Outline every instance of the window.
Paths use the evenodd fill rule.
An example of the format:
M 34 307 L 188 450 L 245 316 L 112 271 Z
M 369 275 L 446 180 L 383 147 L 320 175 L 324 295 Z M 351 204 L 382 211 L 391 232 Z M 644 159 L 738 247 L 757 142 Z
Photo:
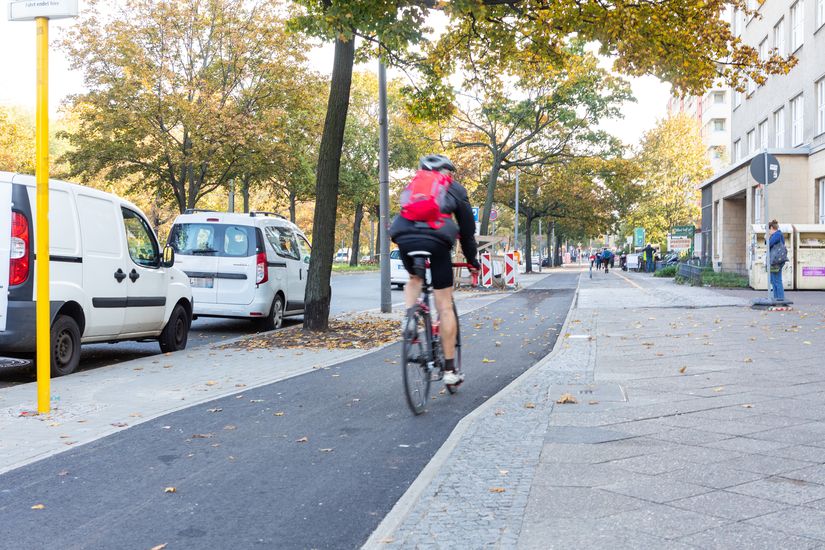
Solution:
M 764 149 L 768 147 L 768 120 L 766 119 L 759 124 L 758 129 L 758 144 L 760 149 Z
M 734 109 L 738 107 L 741 103 L 742 98 L 742 94 L 739 90 L 734 90 L 733 95 L 733 107 Z
M 791 24 L 791 51 L 793 52 L 803 45 L 804 37 L 804 0 L 799 0 L 791 6 L 790 16 Z
M 819 224 L 825 224 L 825 178 L 818 180 L 819 194 Z
M 773 113 L 775 136 L 774 146 L 778 148 L 783 148 L 786 146 L 785 133 L 785 123 L 784 108 L 781 108 Z
M 755 224 L 764 223 L 763 218 L 764 211 L 763 194 L 763 190 L 761 186 L 754 188 L 753 203 L 753 223 Z
M 785 44 L 785 40 L 784 17 L 774 26 L 773 33 L 773 45 L 779 55 L 785 55 L 786 51 Z
M 714 119 L 713 122 L 713 130 L 716 132 L 724 132 L 725 130 L 725 119 Z
M 250 243 L 249 234 L 246 227 L 236 226 L 227 226 L 225 230 L 224 239 L 224 249 L 226 257 L 244 257 L 249 256 Z
M 724 104 L 725 102 L 725 98 L 726 94 L 722 91 L 723 92 L 714 92 L 713 95 L 713 102 L 716 104 Z M 825 2 L 825 0 L 821 1 Z
M 747 134 L 747 149 L 746 153 L 751 153 L 755 152 L 757 147 L 756 136 L 755 130 L 750 130 Z
M 825 0 L 817 0 L 816 11 L 816 27 L 818 28 L 825 24 Z
M 130 256 L 135 263 L 141 266 L 148 267 L 159 267 L 160 263 L 159 250 L 158 245 L 153 232 L 146 221 L 138 213 L 126 208 L 122 208 L 123 220 L 126 233 L 127 243 Z
M 741 159 L 743 156 L 741 150 L 741 140 L 736 140 L 733 145 L 733 160 L 734 162 Z
M 825 77 L 817 83 L 817 134 L 825 133 Z
M 170 233 L 168 242 L 177 254 L 199 256 L 226 257 L 248 257 L 256 254 L 257 240 L 254 228 L 247 226 L 238 226 L 213 223 L 183 223 L 174 225 Z
M 800 146 L 803 142 L 803 103 L 802 105 L 803 96 L 800 95 L 790 101 L 791 115 L 791 132 L 792 146 Z
M 298 234 L 297 242 L 298 246 L 298 250 L 301 258 L 304 263 L 309 264 L 311 255 L 311 247 L 308 241 L 302 236 Z
M 747 79 L 746 82 L 746 97 L 750 97 L 754 92 L 756 88 L 755 82 L 752 78 L 748 77 L 744 77 Z
M 283 257 L 299 260 L 301 257 L 301 252 L 296 238 L 291 229 L 285 227 L 269 226 L 264 229 L 265 236 L 277 254 Z

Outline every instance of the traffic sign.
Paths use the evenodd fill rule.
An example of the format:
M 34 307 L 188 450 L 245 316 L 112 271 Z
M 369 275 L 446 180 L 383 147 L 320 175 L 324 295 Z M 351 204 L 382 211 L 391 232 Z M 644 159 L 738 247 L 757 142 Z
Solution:
M 754 157 L 750 164 L 750 170 L 751 174 L 756 181 L 761 184 L 770 184 L 776 181 L 780 174 L 780 165 L 778 159 L 773 155 L 769 153 L 763 152 Z M 767 154 L 767 163 L 766 161 Z
M 498 213 L 496 209 L 492 209 L 490 213 L 490 221 L 496 221 L 498 216 Z
M 472 208 L 474 219 L 475 222 L 479 222 L 479 207 L 472 207 Z
M 77 17 L 79 15 L 78 4 L 78 0 L 18 0 L 9 2 L 8 21 L 32 21 L 39 17 L 44 17 L 50 19 L 57 19 Z
M 635 247 L 645 247 L 645 229 L 640 227 L 636 227 L 634 231 L 634 243 Z

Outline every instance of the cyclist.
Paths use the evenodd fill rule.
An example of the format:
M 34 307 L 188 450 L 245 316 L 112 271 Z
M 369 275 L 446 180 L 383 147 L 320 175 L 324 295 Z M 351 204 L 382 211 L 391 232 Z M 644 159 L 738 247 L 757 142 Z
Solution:
M 390 237 L 398 246 L 402 262 L 411 277 L 405 288 L 405 303 L 407 310 L 414 307 L 422 289 L 423 280 L 415 275 L 413 258 L 409 256 L 409 252 L 420 251 L 429 252 L 431 279 L 440 325 L 440 334 L 445 360 L 443 383 L 458 386 L 464 379 L 464 374 L 456 371 L 454 366 L 457 323 L 453 308 L 453 270 L 451 253 L 456 240 L 460 239 L 462 251 L 467 260 L 476 270 L 480 268 L 477 258 L 477 245 L 475 237 L 475 220 L 466 189 L 452 178 L 456 166 L 444 155 L 429 155 L 420 159 L 419 171 L 435 171 L 447 176 L 449 183 L 440 205 L 443 223 L 437 224 L 410 220 L 399 214 L 394 220 L 390 229 Z M 405 332 L 413 331 L 416 327 L 404 327 Z
M 604 267 L 605 272 L 609 274 L 609 269 L 613 260 L 613 255 L 612 251 L 610 251 L 608 247 L 604 247 L 604 248 L 601 254 L 601 261 Z

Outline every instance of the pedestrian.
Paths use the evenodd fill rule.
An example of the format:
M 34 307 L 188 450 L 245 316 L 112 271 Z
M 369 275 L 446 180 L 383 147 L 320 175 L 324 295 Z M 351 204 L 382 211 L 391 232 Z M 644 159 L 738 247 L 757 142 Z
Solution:
M 601 254 L 601 260 L 604 267 L 605 272 L 609 274 L 609 268 L 611 263 L 613 259 L 613 253 L 607 248 L 609 247 L 604 247 L 603 251 Z
M 651 244 L 652 243 L 647 243 L 646 247 L 643 250 L 643 256 L 645 263 L 645 272 L 650 273 L 654 272 L 654 249 Z
M 769 251 L 768 255 L 770 262 L 770 282 L 773 298 L 775 302 L 785 302 L 782 272 L 784 265 L 788 260 L 787 251 L 783 233 L 779 229 L 779 225 L 777 220 L 772 220 L 769 224 Z

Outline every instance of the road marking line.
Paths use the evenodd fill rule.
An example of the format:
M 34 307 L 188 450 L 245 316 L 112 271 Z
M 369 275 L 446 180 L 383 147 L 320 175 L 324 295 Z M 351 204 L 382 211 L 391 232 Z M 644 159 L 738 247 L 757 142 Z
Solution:
M 614 273 L 633 286 L 639 289 L 644 291 L 645 289 L 641 286 L 635 282 L 626 277 L 620 273 L 615 273 L 614 271 Z

